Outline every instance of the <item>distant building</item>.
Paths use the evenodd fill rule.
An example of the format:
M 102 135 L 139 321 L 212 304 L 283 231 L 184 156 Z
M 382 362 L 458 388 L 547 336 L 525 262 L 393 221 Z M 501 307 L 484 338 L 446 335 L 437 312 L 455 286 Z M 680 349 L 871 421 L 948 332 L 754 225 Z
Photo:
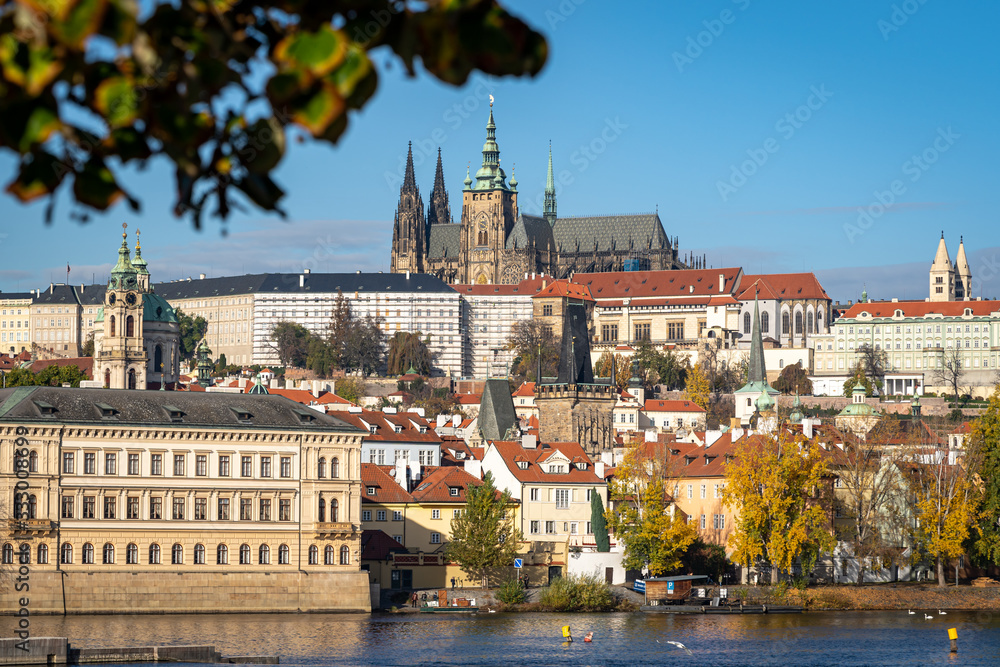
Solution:
M 972 300 L 972 274 L 968 263 L 964 246 L 964 241 L 960 236 L 960 242 L 955 264 L 951 263 L 944 237 L 943 230 L 929 274 L 930 287 L 929 294 L 929 300 L 933 302 Z
M 0 293 L 0 352 L 11 355 L 15 355 L 31 349 L 31 320 L 30 313 L 34 293 Z

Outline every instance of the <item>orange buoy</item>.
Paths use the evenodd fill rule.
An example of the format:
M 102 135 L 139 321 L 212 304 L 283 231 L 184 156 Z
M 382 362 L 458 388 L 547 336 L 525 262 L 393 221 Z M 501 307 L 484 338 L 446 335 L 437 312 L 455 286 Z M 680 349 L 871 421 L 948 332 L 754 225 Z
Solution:
M 592 642 L 593 635 L 593 631 L 587 633 L 584 639 L 584 642 Z

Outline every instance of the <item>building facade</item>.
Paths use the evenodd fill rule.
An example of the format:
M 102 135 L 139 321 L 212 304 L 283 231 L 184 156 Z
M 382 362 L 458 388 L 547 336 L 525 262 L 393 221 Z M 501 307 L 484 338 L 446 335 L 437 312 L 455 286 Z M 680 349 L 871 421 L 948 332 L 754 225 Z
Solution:
M 0 293 L 0 351 L 12 356 L 31 349 L 31 326 L 32 320 L 30 314 L 34 293 Z

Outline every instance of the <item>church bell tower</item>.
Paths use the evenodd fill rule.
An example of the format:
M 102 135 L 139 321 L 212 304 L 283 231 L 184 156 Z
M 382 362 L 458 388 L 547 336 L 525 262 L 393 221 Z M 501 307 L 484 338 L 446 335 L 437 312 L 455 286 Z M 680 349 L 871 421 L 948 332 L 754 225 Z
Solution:
M 99 347 L 95 344 L 95 352 L 98 356 L 94 364 L 94 378 L 103 381 L 106 388 L 121 389 L 146 389 L 146 378 L 147 356 L 143 343 L 143 293 L 148 290 L 148 273 L 140 272 L 144 264 L 138 268 L 132 263 L 125 230 L 127 225 L 123 224 L 122 244 L 119 250 L 118 261 L 112 270 L 104 300 L 102 328 Z

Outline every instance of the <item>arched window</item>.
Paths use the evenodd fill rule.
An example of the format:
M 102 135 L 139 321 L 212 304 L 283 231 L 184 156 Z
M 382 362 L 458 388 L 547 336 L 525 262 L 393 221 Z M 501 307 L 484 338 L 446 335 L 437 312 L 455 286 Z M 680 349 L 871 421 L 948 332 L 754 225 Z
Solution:
M 228 547 L 224 544 L 220 544 L 217 548 L 217 564 L 222 565 L 228 564 Z
M 289 555 L 290 553 L 288 545 L 283 544 L 279 546 L 278 557 L 278 564 L 289 564 Z
M 246 565 L 251 564 L 251 550 L 248 544 L 241 544 L 239 552 L 239 561 L 241 565 Z
M 30 451 L 28 459 L 28 466 L 29 472 L 38 472 L 38 455 L 37 451 Z
M 795 335 L 801 335 L 803 330 L 802 321 L 802 312 L 798 310 L 795 314 Z
M 339 522 L 339 503 L 337 499 L 332 499 L 330 503 L 330 522 Z
M 5 543 L 2 548 L 2 558 L 0 558 L 0 562 L 3 564 L 13 564 L 14 560 L 14 549 L 12 543 Z
M 81 562 L 84 564 L 93 564 L 94 560 L 94 546 L 90 543 L 85 543 L 82 549 L 82 553 Z
M 194 564 L 205 564 L 205 549 L 204 545 L 199 543 L 195 545 L 194 550 Z
M 806 330 L 808 334 L 814 334 L 814 314 L 811 310 L 807 314 L 807 326 Z
M 114 315 L 111 315 L 109 325 L 109 337 L 116 337 L 116 319 Z
M 336 456 L 331 459 L 331 475 L 330 475 L 332 479 L 339 479 L 339 460 Z
M 326 474 L 326 461 L 325 457 L 320 457 L 318 461 L 318 478 L 325 478 Z
M 73 549 L 70 543 L 65 543 L 61 546 L 60 557 L 60 562 L 63 564 L 73 564 Z
M 28 514 L 27 519 L 35 519 L 37 512 L 37 503 L 36 496 L 32 494 L 28 496 L 27 510 Z
M 308 564 L 313 565 L 317 565 L 319 560 L 319 548 L 315 545 L 310 545 L 308 552 Z
M 326 522 L 325 513 L 325 501 L 321 496 L 319 500 L 318 511 L 318 519 L 317 517 L 318 522 Z
M 134 325 L 134 317 L 130 314 L 126 319 L 126 327 L 125 336 L 130 338 L 135 336 Z
M 262 544 L 259 548 L 258 560 L 259 564 L 264 565 L 270 564 L 270 550 L 268 545 Z
M 745 312 L 743 319 L 743 326 L 745 334 L 751 334 L 751 316 L 749 312 Z
M 45 544 L 40 544 L 37 549 L 37 564 L 48 564 L 48 546 Z
M 769 314 L 766 310 L 765 312 L 761 313 L 761 327 L 762 333 L 769 333 Z
M 134 369 L 129 369 L 128 374 L 127 388 L 132 390 L 136 389 L 136 374 Z
M 111 373 L 110 369 L 106 369 L 104 376 L 104 388 L 110 388 L 111 380 Z
M 333 545 L 326 545 L 324 552 L 324 564 L 329 565 L 335 565 L 335 551 Z
M 823 332 L 825 323 L 823 311 L 821 308 L 817 313 L 816 327 L 817 333 Z
M 127 544 L 126 555 L 126 564 L 138 564 L 138 557 L 139 551 L 137 545 L 133 543 Z
M 183 564 L 183 547 L 180 543 L 176 543 L 172 546 L 171 555 L 171 563 L 176 565 Z
M 340 548 L 340 565 L 350 565 L 349 547 L 345 545 Z
M 787 336 L 790 332 L 790 319 L 788 311 L 782 313 L 782 334 Z
M 115 560 L 114 555 L 114 545 L 111 543 L 107 543 L 103 546 L 102 559 L 103 564 L 114 564 Z
M 157 344 L 154 349 L 154 371 L 162 373 L 164 369 L 163 368 L 163 354 L 161 345 Z
M 155 543 L 150 545 L 149 550 L 149 564 L 160 564 L 160 546 Z

